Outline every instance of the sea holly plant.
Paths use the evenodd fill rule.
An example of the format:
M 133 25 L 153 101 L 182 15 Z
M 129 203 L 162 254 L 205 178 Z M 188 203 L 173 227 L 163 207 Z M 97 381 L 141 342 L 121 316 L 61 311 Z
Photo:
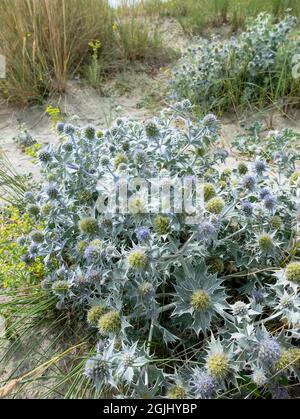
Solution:
M 229 153 L 221 148 L 213 153 L 211 149 L 218 139 L 219 127 L 217 118 L 212 113 L 201 119 L 190 119 L 191 103 L 186 100 L 162 111 L 159 116 L 143 123 L 124 118 L 118 118 L 110 129 L 98 132 L 93 126 L 82 127 L 58 123 L 59 146 L 42 149 L 38 157 L 45 181 L 38 192 L 26 191 L 26 209 L 31 218 L 41 229 L 34 229 L 21 242 L 26 262 L 29 266 L 37 258 L 43 261 L 49 275 L 41 281 L 41 287 L 57 299 L 56 310 L 75 316 L 97 342 L 96 350 L 90 347 L 81 369 L 89 387 L 102 396 L 125 397 L 211 398 L 252 397 L 275 397 L 285 394 L 289 385 L 295 383 L 299 377 L 299 230 L 300 186 L 296 175 L 284 167 L 278 175 L 263 158 L 254 159 L 252 163 L 237 163 L 236 167 L 223 168 Z M 203 201 L 192 200 L 193 205 L 179 209 L 175 181 L 187 178 L 187 185 L 194 185 L 203 178 Z M 166 205 L 167 195 L 162 194 L 162 201 L 158 209 L 154 204 L 160 195 L 155 187 L 155 178 L 162 191 L 166 184 L 170 186 L 170 205 Z M 125 184 L 127 203 L 108 205 L 116 186 L 122 202 Z M 182 187 L 182 195 L 197 198 L 196 190 Z M 146 182 L 155 199 L 151 202 L 145 191 Z
M 278 101 L 285 97 L 296 97 L 299 92 L 299 85 L 292 75 L 293 58 L 295 54 L 299 54 L 299 42 L 292 34 L 297 23 L 297 18 L 287 15 L 282 21 L 274 22 L 274 18 L 269 14 L 261 13 L 254 19 L 249 19 L 244 32 L 227 40 L 220 40 L 216 35 L 211 39 L 201 39 L 185 51 L 179 66 L 175 69 L 173 79 L 171 83 L 171 93 L 176 99 L 189 98 L 195 105 L 199 105 L 201 112 L 212 111 L 221 113 L 230 109 L 238 110 L 253 105 L 257 107 Z
M 239 152 L 248 157 L 255 157 L 259 156 L 272 164 L 276 163 L 279 170 L 289 170 L 291 174 L 296 170 L 296 166 L 300 159 L 300 134 L 292 129 L 286 128 L 280 131 L 278 130 L 269 131 L 266 135 L 263 131 L 263 125 L 260 123 L 255 123 L 246 128 L 245 134 L 237 136 L 232 144 Z

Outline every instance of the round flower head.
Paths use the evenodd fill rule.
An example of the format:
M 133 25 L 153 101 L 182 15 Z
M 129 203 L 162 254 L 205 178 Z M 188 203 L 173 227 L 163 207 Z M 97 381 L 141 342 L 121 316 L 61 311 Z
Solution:
M 99 332 L 103 335 L 116 334 L 120 331 L 121 327 L 121 319 L 120 315 L 118 311 L 109 311 L 101 316 L 98 321 L 98 328 Z
M 285 274 L 287 280 L 298 285 L 300 284 L 300 262 L 292 262 L 287 265 Z
M 167 394 L 167 398 L 170 399 L 185 399 L 187 396 L 186 390 L 182 387 L 178 385 L 169 389 L 168 393 Z
M 71 136 L 75 133 L 76 129 L 72 124 L 65 124 L 64 129 L 64 133 L 67 135 Z
M 96 263 L 99 261 L 100 255 L 100 250 L 98 247 L 94 246 L 88 246 L 85 251 L 84 254 L 85 259 L 89 262 L 92 263 Z
M 68 293 L 69 289 L 69 285 L 68 281 L 63 280 L 59 280 L 59 281 L 54 282 L 52 286 L 52 289 L 55 295 L 60 296 L 64 296 Z
M 205 311 L 210 307 L 211 301 L 209 294 L 205 291 L 203 290 L 198 290 L 194 292 L 191 297 L 191 305 L 195 311 Z
M 101 165 L 104 167 L 108 166 L 110 164 L 110 160 L 107 156 L 103 156 L 100 161 Z
M 46 195 L 50 198 L 48 199 L 54 200 L 58 198 L 59 196 L 59 192 L 56 186 L 54 185 L 48 185 L 45 190 Z
M 26 210 L 28 213 L 29 214 L 35 216 L 35 217 L 39 215 L 40 211 L 40 207 L 39 206 L 34 204 L 31 204 L 27 206 Z
M 101 316 L 104 315 L 107 310 L 106 309 L 104 306 L 94 306 L 88 311 L 87 316 L 87 320 L 90 325 L 95 327 L 98 326 L 98 323 Z
M 51 212 L 52 208 L 53 208 L 51 203 L 48 203 L 41 206 L 41 214 L 44 216 L 48 216 Z
M 226 179 L 231 177 L 230 176 L 232 175 L 232 170 L 229 168 L 225 168 L 222 173 L 221 176 L 222 179 Z
M 250 191 L 253 191 L 255 189 L 256 185 L 256 180 L 254 176 L 250 175 L 245 175 L 242 182 L 244 187 Z
M 105 382 L 109 376 L 109 367 L 108 362 L 96 356 L 86 361 L 84 372 L 87 377 L 97 384 L 99 384 L 103 381 Z
M 145 131 L 148 138 L 155 138 L 159 136 L 159 130 L 156 124 L 155 123 L 150 121 L 150 122 L 147 123 L 145 127 Z
M 192 383 L 193 381 L 193 389 L 197 398 L 210 398 L 215 392 L 217 388 L 217 383 L 214 377 L 213 377 L 208 373 L 197 368 L 194 373 Z
M 217 230 L 215 226 L 210 222 L 207 222 L 209 221 L 201 223 L 198 227 L 199 239 L 202 240 L 207 243 L 211 242 L 215 238 L 217 234 Z
M 262 174 L 267 169 L 267 165 L 265 161 L 261 160 L 256 160 L 254 164 L 254 168 L 255 170 L 258 174 Z
M 229 360 L 226 354 L 224 353 L 216 353 L 211 355 L 210 355 L 207 360 L 207 369 L 211 376 L 218 380 L 221 380 L 226 378 L 228 374 L 230 369 Z
M 86 218 L 82 218 L 79 223 L 79 228 L 81 232 L 81 233 L 85 234 L 90 235 L 96 234 L 98 231 L 98 223 L 96 219 L 91 217 L 84 217 Z
M 215 198 L 210 199 L 207 204 L 206 207 L 208 211 L 209 212 L 213 214 L 220 214 L 223 210 L 225 206 L 225 203 L 223 199 L 219 197 L 213 197 Z
M 88 140 L 92 140 L 95 139 L 96 134 L 96 130 L 94 126 L 90 125 L 88 126 L 84 129 L 84 135 Z
M 255 370 L 252 375 L 252 379 L 253 383 L 260 387 L 264 386 L 267 382 L 268 381 L 266 376 L 263 370 L 258 369 L 260 370 Z
M 277 230 L 281 229 L 282 225 L 282 221 L 280 216 L 276 215 L 274 216 L 270 219 L 270 224 L 273 229 Z
M 239 163 L 238 168 L 238 172 L 240 175 L 244 175 L 248 172 L 248 168 L 246 164 L 244 163 Z
M 154 288 L 152 284 L 148 282 L 144 282 L 138 286 L 138 291 L 141 297 L 146 298 L 144 297 L 149 297 L 154 295 Z
M 270 192 L 269 188 L 265 187 L 261 189 L 260 193 L 260 197 L 261 199 L 265 199 L 265 198 L 272 193 Z
M 208 260 L 209 270 L 210 272 L 215 273 L 222 273 L 224 270 L 224 264 L 223 260 L 217 257 L 213 257 Z
M 273 195 L 269 194 L 264 198 L 264 204 L 265 208 L 269 210 L 273 210 L 275 208 L 277 201 L 277 200 Z
M 164 235 L 169 233 L 170 231 L 170 220 L 168 217 L 159 215 L 155 217 L 154 222 L 154 228 L 156 233 L 160 235 Z
M 57 129 L 58 134 L 62 134 L 64 133 L 65 125 L 63 122 L 58 122 L 56 126 L 56 131 Z
M 264 252 L 268 252 L 272 250 L 274 246 L 273 240 L 271 236 L 267 234 L 263 234 L 258 237 L 258 242 L 260 249 Z
M 281 370 L 289 368 L 296 368 L 298 371 L 300 368 L 300 348 L 294 347 L 282 351 L 281 356 L 279 360 L 276 365 L 276 370 Z
M 253 213 L 253 205 L 252 203 L 248 201 L 244 201 L 242 204 L 242 208 L 241 206 L 242 212 L 246 215 L 244 216 L 250 217 Z
M 146 227 L 140 227 L 136 230 L 136 234 L 137 238 L 140 242 L 144 242 L 149 240 L 151 236 L 150 233 L 149 229 Z
M 214 186 L 212 184 L 206 183 L 204 185 L 204 199 L 205 201 L 209 201 L 212 198 L 216 196 L 216 192 Z
M 46 151 L 41 151 L 38 156 L 40 162 L 46 164 L 52 161 L 52 154 L 50 152 Z
M 262 291 L 258 289 L 254 289 L 252 293 L 252 296 L 257 304 L 262 304 L 264 301 L 265 300 L 264 295 Z
M 243 317 L 248 315 L 248 305 L 241 301 L 238 301 L 232 305 L 232 311 L 234 316 L 238 316 Z
M 73 146 L 72 142 L 67 142 L 63 144 L 63 148 L 65 152 L 69 153 L 73 151 Z
M 147 267 L 148 261 L 148 257 L 144 251 L 142 250 L 132 250 L 127 259 L 129 265 L 133 268 L 137 270 L 142 270 Z
M 258 351 L 258 358 L 264 363 L 268 365 L 274 365 L 280 359 L 281 353 L 281 349 L 279 344 L 275 339 L 271 338 L 264 338 L 260 343 Z
M 145 204 L 143 200 L 137 196 L 133 196 L 129 199 L 128 204 L 128 209 L 131 214 L 138 214 L 145 213 L 146 211 Z M 119 168 L 121 171 L 121 166 L 123 165 L 120 165 Z
M 44 235 L 43 232 L 38 230 L 35 230 L 30 234 L 30 238 L 34 243 L 39 244 L 43 243 L 44 239 Z

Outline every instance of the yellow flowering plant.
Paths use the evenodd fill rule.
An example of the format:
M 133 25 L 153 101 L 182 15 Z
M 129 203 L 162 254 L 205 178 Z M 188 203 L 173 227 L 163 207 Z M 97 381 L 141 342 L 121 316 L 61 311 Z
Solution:
M 45 269 L 42 260 L 38 258 L 28 266 L 22 259 L 26 251 L 23 246 L 16 241 L 18 237 L 28 235 L 35 227 L 32 220 L 28 214 L 23 214 L 17 207 L 9 206 L 1 209 L 0 214 L 0 284 L 5 288 L 12 288 L 21 287 L 38 283 L 45 277 Z

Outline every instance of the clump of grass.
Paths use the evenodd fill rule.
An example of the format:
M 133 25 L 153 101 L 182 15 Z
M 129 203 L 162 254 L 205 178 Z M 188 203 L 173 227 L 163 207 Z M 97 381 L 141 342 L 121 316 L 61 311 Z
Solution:
M 162 42 L 157 32 L 151 33 L 150 29 L 134 15 L 131 20 L 121 17 L 118 11 L 112 9 L 106 0 L 0 0 L 0 37 L 1 53 L 6 57 L 7 65 L 7 76 L 0 86 L 3 95 L 11 101 L 24 104 L 34 101 L 41 101 L 52 93 L 61 93 L 65 91 L 69 79 L 78 73 L 84 74 L 84 67 L 90 62 L 87 78 L 94 86 L 100 82 L 102 68 L 100 63 L 104 62 L 106 71 L 124 66 L 128 61 L 137 60 L 155 61 L 158 57 L 162 57 Z M 95 39 L 102 46 L 96 50 L 89 47 Z

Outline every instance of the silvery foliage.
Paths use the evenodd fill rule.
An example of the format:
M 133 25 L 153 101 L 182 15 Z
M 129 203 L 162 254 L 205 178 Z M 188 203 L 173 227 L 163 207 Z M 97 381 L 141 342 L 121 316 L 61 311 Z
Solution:
M 31 135 L 24 124 L 21 124 L 19 127 L 19 132 L 17 136 L 13 138 L 14 142 L 18 145 L 17 146 L 23 149 L 33 146 L 35 143 L 36 145 L 36 141 Z
M 249 19 L 245 32 L 228 40 L 220 40 L 218 36 L 214 36 L 210 39 L 200 39 L 195 47 L 189 47 L 182 57 L 181 64 L 175 71 L 171 86 L 175 98 L 188 97 L 193 103 L 201 105 L 201 109 L 212 110 L 220 108 L 225 109 L 233 105 L 229 96 L 223 95 L 227 83 L 233 80 L 239 85 L 238 102 L 246 104 L 254 100 L 261 94 L 261 88 L 272 91 L 271 87 L 275 85 L 281 76 L 282 68 L 287 65 L 291 65 L 287 72 L 292 75 L 292 57 L 299 52 L 299 42 L 288 37 L 296 25 L 298 19 L 290 15 L 278 23 L 273 23 L 274 19 L 270 14 L 262 13 L 255 19 Z
M 289 170 L 291 174 L 296 168 L 297 161 L 300 160 L 300 134 L 290 128 L 286 128 L 282 130 L 272 130 L 266 133 L 263 130 L 263 124 L 257 122 L 245 128 L 246 133 L 242 135 L 237 136 L 232 145 L 237 148 L 238 151 L 248 156 L 254 157 L 259 155 L 266 160 L 275 162 L 279 169 L 284 171 Z
M 263 396 L 282 394 L 281 387 L 300 375 L 296 366 L 278 371 L 276 364 L 283 350 L 294 347 L 299 337 L 299 286 L 286 280 L 285 265 L 297 255 L 297 237 L 300 202 L 298 185 L 288 183 L 283 172 L 270 176 L 274 171 L 266 164 L 248 164 L 248 175 L 241 175 L 237 169 L 221 170 L 219 153 L 211 153 L 208 148 L 218 139 L 218 120 L 212 114 L 199 121 L 189 120 L 190 103 L 185 101 L 161 112 L 161 116 L 145 123 L 119 118 L 111 128 L 100 134 L 92 127 L 81 128 L 62 124 L 58 126 L 60 141 L 59 147 L 42 150 L 40 158 L 45 180 L 40 192 L 31 194 L 32 217 L 42 222 L 44 229 L 32 254 L 30 235 L 26 241 L 30 261 L 41 256 L 51 273 L 41 285 L 57 296 L 59 310 L 81 311 L 83 320 L 99 339 L 96 354 L 87 361 L 84 373 L 99 390 L 110 388 L 117 397 L 184 397 L 199 398 L 222 397 L 251 397 L 253 386 L 263 383 L 259 390 Z M 176 176 L 202 177 L 213 186 L 216 196 L 224 201 L 224 209 L 210 205 L 212 212 L 205 208 L 197 224 L 186 224 L 186 214 L 169 213 L 163 222 L 157 223 L 155 214 L 134 211 L 129 214 L 99 213 L 96 204 L 98 193 L 96 186 L 109 173 L 116 183 L 120 177 L 155 177 L 164 170 Z M 263 202 L 266 197 L 274 196 L 274 205 L 268 210 Z M 243 211 L 245 200 L 252 211 Z M 88 223 L 82 224 L 86 217 L 91 217 Z M 222 153 L 222 160 L 226 159 L 228 153 Z M 136 192 L 129 188 L 132 197 Z

